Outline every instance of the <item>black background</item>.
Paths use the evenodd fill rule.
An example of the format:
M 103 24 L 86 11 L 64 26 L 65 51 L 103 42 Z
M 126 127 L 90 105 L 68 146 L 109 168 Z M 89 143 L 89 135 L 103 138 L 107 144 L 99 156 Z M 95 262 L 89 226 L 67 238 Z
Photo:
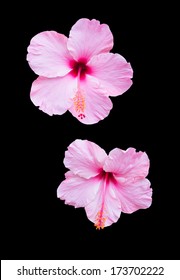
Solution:
M 7 142 L 6 155 L 7 162 L 5 166 L 7 173 L 4 186 L 3 205 L 4 220 L 3 231 L 2 257 L 9 259 L 157 259 L 175 259 L 178 251 L 178 234 L 176 214 L 176 207 L 173 203 L 175 192 L 170 169 L 171 165 L 171 152 L 168 148 L 169 141 L 168 136 L 172 130 L 170 122 L 170 116 L 166 113 L 170 106 L 165 87 L 163 88 L 163 78 L 160 74 L 162 66 L 162 49 L 161 40 L 166 28 L 163 22 L 163 10 L 149 4 L 132 6 L 132 3 L 125 6 L 122 1 L 118 4 L 110 2 L 99 7 L 95 3 L 85 2 L 81 5 L 77 3 L 56 3 L 51 2 L 38 7 L 34 2 L 11 7 L 10 22 L 7 32 L 11 43 L 7 45 L 10 62 L 8 78 L 6 83 L 8 102 L 5 113 Z M 114 44 L 113 53 L 117 52 L 124 56 L 131 64 L 134 71 L 133 86 L 121 96 L 112 99 L 113 107 L 109 116 L 97 124 L 91 125 L 84 125 L 79 122 L 68 112 L 61 116 L 55 116 L 51 117 L 36 108 L 30 100 L 29 95 L 32 82 L 37 77 L 28 65 L 26 58 L 27 48 L 32 37 L 41 31 L 54 30 L 67 36 L 73 24 L 82 17 L 99 19 L 101 23 L 108 24 L 114 36 Z M 153 190 L 153 202 L 151 208 L 144 210 L 140 210 L 130 215 L 123 213 L 117 223 L 100 231 L 96 230 L 93 225 L 87 218 L 83 208 L 75 209 L 56 198 L 57 187 L 64 178 L 65 168 L 63 164 L 64 153 L 68 145 L 76 139 L 87 139 L 96 143 L 108 152 L 115 147 L 126 149 L 134 146 L 137 150 L 146 151 L 150 159 L 150 171 L 148 176 Z

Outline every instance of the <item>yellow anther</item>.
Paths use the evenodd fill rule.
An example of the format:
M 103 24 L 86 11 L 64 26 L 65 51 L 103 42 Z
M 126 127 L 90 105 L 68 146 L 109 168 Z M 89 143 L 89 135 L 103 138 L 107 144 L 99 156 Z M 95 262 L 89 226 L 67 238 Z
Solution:
M 80 113 L 84 113 L 85 107 L 86 103 L 85 105 L 85 101 L 84 92 L 82 90 L 78 89 L 74 98 L 73 99 L 74 105 L 76 112 Z
M 96 216 L 96 221 L 94 225 L 96 228 L 96 229 L 101 230 L 99 229 L 104 229 L 105 223 L 105 222 L 107 218 L 103 217 L 103 211 L 99 211 Z

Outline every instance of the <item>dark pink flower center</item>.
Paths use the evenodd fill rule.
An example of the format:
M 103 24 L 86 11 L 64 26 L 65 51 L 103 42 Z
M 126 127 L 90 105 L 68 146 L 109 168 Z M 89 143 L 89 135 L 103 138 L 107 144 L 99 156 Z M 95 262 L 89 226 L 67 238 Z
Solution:
M 70 63 L 70 66 L 72 69 L 71 73 L 73 77 L 75 77 L 79 76 L 80 79 L 84 79 L 86 74 L 90 74 L 91 73 L 91 69 L 88 65 L 87 67 L 87 61 L 85 59 L 81 59 L 78 61 L 74 61 L 73 59 Z
M 107 172 L 103 170 L 100 172 L 101 179 L 107 180 L 106 181 L 106 183 L 109 183 L 111 181 L 115 182 L 113 181 L 115 180 L 112 172 Z

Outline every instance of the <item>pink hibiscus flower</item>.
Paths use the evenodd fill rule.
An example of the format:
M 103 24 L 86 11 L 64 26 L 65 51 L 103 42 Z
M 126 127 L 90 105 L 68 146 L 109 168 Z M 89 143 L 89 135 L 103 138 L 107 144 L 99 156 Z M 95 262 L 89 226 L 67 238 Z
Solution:
M 128 90 L 132 83 L 131 79 L 133 74 L 132 68 L 121 55 L 117 54 L 109 53 L 113 46 L 113 36 L 107 24 L 101 24 L 96 19 L 91 20 L 83 18 L 77 21 L 70 31 L 69 38 L 54 31 L 50 31 L 42 32 L 33 37 L 28 48 L 27 59 L 31 68 L 39 77 L 33 82 L 30 95 L 33 103 L 46 113 L 50 115 L 56 114 L 60 115 L 64 113 L 68 110 L 81 122 L 87 124 L 93 124 L 105 118 L 109 113 L 112 108 L 112 103 L 108 96 L 118 96 Z
M 145 178 L 147 176 L 149 168 L 149 160 L 147 154 L 144 152 L 136 152 L 135 148 L 130 148 L 125 151 L 118 148 L 113 149 L 108 156 L 104 150 L 94 143 L 86 140 L 75 140 L 68 148 L 68 149 L 65 153 L 64 165 L 71 170 L 65 174 L 66 179 L 61 183 L 57 190 L 57 197 L 65 201 L 65 203 L 77 207 L 85 207 L 85 209 L 88 219 L 94 223 L 97 229 L 101 229 L 114 223 L 119 219 L 121 212 L 128 213 L 133 213 L 135 210 L 148 208 L 152 202 L 152 191 L 149 180 Z

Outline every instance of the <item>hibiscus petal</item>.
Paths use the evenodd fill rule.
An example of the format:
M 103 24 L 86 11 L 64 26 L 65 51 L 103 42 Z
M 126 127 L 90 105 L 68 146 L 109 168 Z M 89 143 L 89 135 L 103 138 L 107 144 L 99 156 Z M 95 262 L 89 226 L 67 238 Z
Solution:
M 86 140 L 80 140 L 78 139 L 73 142 L 70 145 L 65 153 L 64 165 L 68 168 L 75 174 L 87 179 L 95 176 L 98 175 L 101 170 L 107 156 L 107 155 L 104 150 L 94 143 Z
M 133 71 L 130 64 L 125 59 L 125 58 L 118 54 L 106 53 L 108 54 L 100 54 L 92 57 L 90 61 L 86 64 L 90 67 L 91 71 L 91 75 L 95 77 L 100 81 L 101 85 L 106 91 L 106 95 L 109 96 L 117 96 L 122 94 L 129 89 L 132 84 L 132 80 L 131 79 L 133 75 Z
M 73 59 L 67 49 L 67 37 L 54 31 L 45 31 L 47 32 L 42 32 L 33 37 L 28 48 L 28 52 L 27 59 L 32 70 L 37 74 L 41 76 L 50 77 L 65 76 L 71 69 L 69 62 Z
M 134 178 L 143 178 L 147 176 L 149 169 L 149 163 L 150 165 L 149 159 L 146 153 L 144 152 L 136 152 L 135 148 L 130 148 L 125 151 L 118 148 L 114 148 L 109 154 L 105 162 L 104 167 L 103 167 L 106 172 L 112 172 L 122 177 L 127 178 L 127 177 Z
M 91 179 L 86 179 L 74 174 L 74 173 L 70 171 L 65 174 L 66 178 L 59 186 L 57 190 L 57 197 L 61 199 L 61 200 L 65 200 L 65 204 L 68 204 L 73 206 L 77 208 L 78 207 L 84 207 L 93 200 L 96 195 L 101 182 L 100 181 L 97 177 L 89 178 Z
M 71 54 L 75 60 L 83 59 L 87 61 L 94 55 L 102 53 L 108 52 L 112 49 L 113 45 L 113 36 L 107 24 L 100 24 L 100 22 L 96 20 L 95 19 L 91 20 L 84 18 L 79 20 L 78 20 L 72 28 L 70 32 L 70 35 L 68 41 L 67 46 Z
M 32 85 L 30 96 L 33 103 L 37 106 L 39 106 L 39 109 L 50 115 L 56 114 L 60 115 L 66 112 L 67 109 L 71 106 L 72 102 L 72 97 L 73 97 L 76 86 L 77 81 L 74 79 L 72 79 L 71 75 L 68 75 L 64 77 L 52 78 L 48 78 L 40 77 L 35 80 Z
M 103 89 L 101 89 L 99 84 L 95 78 L 88 76 L 86 76 L 85 80 L 81 81 L 80 87 L 81 87 L 77 92 L 76 96 L 73 101 L 73 104 L 69 110 L 72 114 L 75 117 L 81 122 L 85 124 L 93 124 L 98 122 L 108 116 L 109 113 L 112 108 L 112 103 L 109 97 L 105 96 Z
M 116 195 L 114 182 L 110 180 L 107 181 L 105 177 L 102 181 L 101 179 L 101 185 L 96 195 L 92 201 L 85 208 L 88 219 L 94 223 L 97 229 L 103 228 L 104 227 L 109 226 L 113 223 L 117 222 L 120 216 L 121 212 L 121 205 L 120 201 Z
M 150 187 L 150 183 L 148 179 L 136 180 L 127 181 L 123 182 L 117 177 L 115 175 L 115 179 L 120 183 L 116 189 L 116 194 L 118 198 L 121 202 L 122 210 L 122 212 L 127 213 L 131 213 L 140 209 L 144 209 L 149 208 L 152 202 L 152 190 Z

